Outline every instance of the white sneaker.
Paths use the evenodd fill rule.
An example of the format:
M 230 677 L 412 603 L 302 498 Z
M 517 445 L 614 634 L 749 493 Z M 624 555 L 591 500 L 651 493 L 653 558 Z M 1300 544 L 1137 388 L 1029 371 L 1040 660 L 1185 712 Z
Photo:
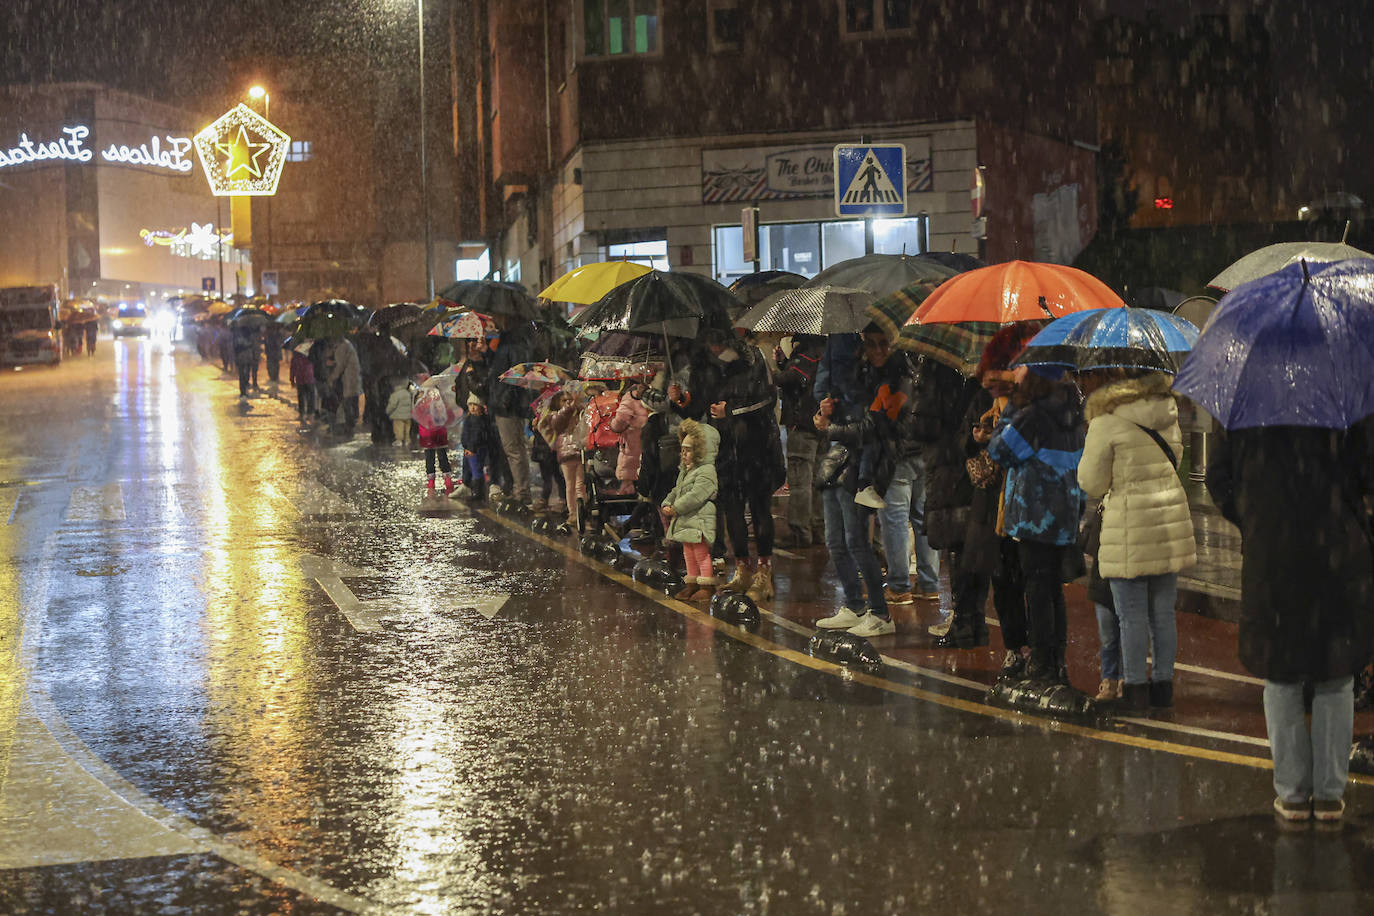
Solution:
M 860 619 L 859 623 L 848 631 L 852 635 L 867 637 L 871 637 L 894 634 L 896 630 L 895 622 L 888 618 L 881 618 L 870 611 Z
M 951 625 L 952 615 L 939 622 L 928 627 L 928 633 L 934 636 L 942 637 L 948 634 Z
M 876 509 L 881 509 L 885 506 L 885 502 L 872 486 L 868 486 L 858 492 L 854 498 L 854 502 L 858 505 Z
M 816 621 L 816 627 L 823 629 L 848 629 L 858 624 L 862 617 L 849 608 L 842 607 L 834 614 Z

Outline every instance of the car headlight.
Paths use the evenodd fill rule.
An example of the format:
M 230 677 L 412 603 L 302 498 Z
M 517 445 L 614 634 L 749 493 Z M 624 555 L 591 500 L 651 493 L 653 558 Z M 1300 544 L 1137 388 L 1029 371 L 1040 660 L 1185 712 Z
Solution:
M 123 326 L 123 322 L 118 319 L 114 319 L 111 323 L 112 330 L 120 330 Z

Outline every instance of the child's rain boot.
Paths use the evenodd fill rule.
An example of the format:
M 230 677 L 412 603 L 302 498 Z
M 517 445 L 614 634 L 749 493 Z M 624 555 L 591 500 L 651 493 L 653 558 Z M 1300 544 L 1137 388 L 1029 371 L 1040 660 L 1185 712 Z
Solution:
M 456 488 L 452 478 L 451 474 L 444 474 L 444 488 L 446 496 L 450 496 Z
M 704 602 L 709 603 L 716 593 L 719 583 L 718 577 L 713 576 L 711 577 L 702 577 L 697 579 L 697 587 L 688 600 L 692 602 Z

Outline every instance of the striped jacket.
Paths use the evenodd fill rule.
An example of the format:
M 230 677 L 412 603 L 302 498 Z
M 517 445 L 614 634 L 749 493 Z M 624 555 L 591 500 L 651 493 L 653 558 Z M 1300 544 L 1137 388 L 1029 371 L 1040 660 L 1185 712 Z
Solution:
M 1077 482 L 1077 468 L 1083 449 L 1085 434 L 1081 400 L 1075 388 L 1061 383 L 1048 395 L 1005 415 L 988 445 L 988 454 L 1007 471 L 1004 493 L 1004 523 L 1007 536 L 1063 546 L 1076 543 L 1085 497 Z

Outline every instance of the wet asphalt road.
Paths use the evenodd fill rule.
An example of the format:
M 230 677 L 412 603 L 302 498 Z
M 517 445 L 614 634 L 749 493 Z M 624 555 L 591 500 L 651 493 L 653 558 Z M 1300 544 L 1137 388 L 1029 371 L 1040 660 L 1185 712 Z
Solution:
M 1374 852 L 1358 816 L 1336 833 L 1284 832 L 1269 817 L 1268 772 L 1116 744 L 944 708 L 799 665 L 687 618 L 486 516 L 418 517 L 419 455 L 299 433 L 291 406 L 266 396 L 241 407 L 234 384 L 195 356 L 158 342 L 103 343 L 96 358 L 0 376 L 0 516 L 7 516 L 0 573 L 0 912 L 794 913 L 975 912 L 1369 912 L 1374 905 Z M 90 803 L 62 806 L 67 773 L 90 784 Z M 1356 815 L 1369 804 L 1369 790 L 1353 786 L 1348 798 Z M 104 835 L 101 845 L 36 837 L 88 835 Z M 797 638 L 765 627 L 761 636 L 796 648 Z

